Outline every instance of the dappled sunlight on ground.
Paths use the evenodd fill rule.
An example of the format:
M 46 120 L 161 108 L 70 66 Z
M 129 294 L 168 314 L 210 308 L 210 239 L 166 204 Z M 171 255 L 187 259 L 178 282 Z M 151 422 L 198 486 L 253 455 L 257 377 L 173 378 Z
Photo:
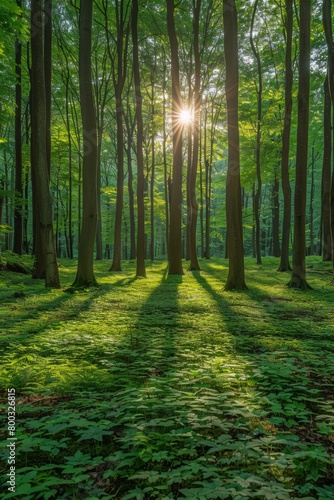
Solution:
M 21 468 L 32 462 L 35 451 L 41 453 L 39 467 L 21 474 L 22 491 L 43 492 L 52 479 L 57 495 L 66 495 L 70 489 L 79 498 L 95 493 L 98 498 L 184 498 L 305 498 L 309 495 L 332 494 L 334 434 L 333 428 L 334 348 L 334 324 L 332 320 L 333 287 L 328 287 L 328 275 L 315 272 L 325 265 L 315 259 L 311 278 L 314 290 L 305 292 L 287 289 L 288 274 L 276 273 L 276 260 L 267 258 L 259 269 L 249 258 L 246 262 L 247 292 L 223 292 L 227 271 L 226 261 L 201 261 L 202 272 L 186 272 L 184 276 L 167 276 L 165 261 L 147 265 L 147 279 L 134 277 L 134 264 L 125 263 L 122 273 L 109 273 L 107 262 L 98 262 L 96 276 L 101 288 L 72 293 L 64 291 L 74 278 L 75 266 L 66 260 L 60 268 L 64 289 L 51 292 L 28 277 L 22 277 L 0 292 L 2 297 L 1 326 L 2 367 L 0 373 L 1 387 L 14 386 L 21 402 L 18 406 L 18 448 Z M 54 464 L 55 476 L 47 469 L 40 469 L 44 464 Z M 13 292 L 23 289 L 24 295 L 14 299 Z M 38 470 L 46 476 L 40 480 Z

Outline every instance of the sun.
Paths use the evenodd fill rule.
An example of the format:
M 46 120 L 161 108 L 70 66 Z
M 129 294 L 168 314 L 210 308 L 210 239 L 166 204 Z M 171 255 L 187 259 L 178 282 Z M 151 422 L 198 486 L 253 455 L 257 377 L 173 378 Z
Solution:
M 181 124 L 183 125 L 187 125 L 193 122 L 193 117 L 191 111 L 187 109 L 183 109 L 180 113 L 179 119 Z

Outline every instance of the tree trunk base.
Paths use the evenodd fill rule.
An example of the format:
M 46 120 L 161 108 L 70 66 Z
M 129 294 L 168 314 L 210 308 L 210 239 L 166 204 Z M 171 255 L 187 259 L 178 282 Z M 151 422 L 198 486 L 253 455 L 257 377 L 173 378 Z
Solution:
M 122 270 L 121 266 L 114 264 L 113 263 L 109 270 L 109 272 L 122 272 Z
M 201 271 L 200 265 L 197 263 L 198 264 L 194 264 L 190 263 L 188 270 L 189 271 Z
M 244 291 L 248 290 L 248 288 L 244 282 L 242 283 L 235 283 L 231 281 L 227 281 L 224 287 L 224 291 Z
M 64 290 L 66 291 L 64 292 L 73 293 L 77 291 L 83 291 L 84 289 L 91 288 L 99 288 L 99 286 L 96 280 L 92 280 L 86 281 L 82 279 L 76 279 L 72 285 L 68 288 Z
M 303 279 L 298 276 L 294 276 L 294 274 L 291 278 L 291 279 L 288 284 L 287 283 L 288 288 L 299 289 L 304 291 L 308 290 L 312 290 L 312 287 L 307 283 L 306 279 Z
M 277 272 L 291 272 L 292 270 L 292 269 L 289 263 L 287 265 L 283 265 L 281 264 L 279 268 L 278 267 Z
M 183 268 L 182 270 L 176 271 L 168 271 L 168 275 L 171 276 L 176 275 L 180 275 L 180 276 L 184 275 L 184 273 Z

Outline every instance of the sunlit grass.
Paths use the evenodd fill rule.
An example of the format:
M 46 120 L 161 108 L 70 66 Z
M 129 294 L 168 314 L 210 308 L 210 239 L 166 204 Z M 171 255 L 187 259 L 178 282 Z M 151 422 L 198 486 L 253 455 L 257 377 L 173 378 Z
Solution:
M 60 269 L 63 290 L 46 290 L 43 283 L 34 281 L 28 276 L 1 273 L 0 343 L 2 355 L 0 387 L 16 387 L 18 402 L 19 467 L 34 463 L 34 452 L 43 453 L 37 466 L 53 463 L 57 472 L 54 479 L 55 496 L 66 496 L 71 488 L 73 498 L 161 498 L 231 498 L 245 498 L 301 498 L 327 490 L 333 478 L 332 447 L 334 441 L 333 416 L 334 358 L 334 323 L 332 319 L 334 287 L 328 286 L 330 265 L 316 258 L 308 259 L 310 291 L 302 292 L 286 288 L 289 275 L 276 272 L 278 259 L 265 258 L 259 268 L 252 259 L 246 259 L 247 292 L 223 292 L 228 262 L 220 260 L 201 261 L 202 272 L 186 272 L 184 276 L 166 276 L 166 262 L 147 263 L 147 278 L 135 278 L 135 263 L 124 263 L 122 273 L 108 273 L 108 262 L 96 262 L 96 276 L 101 288 L 78 293 L 64 292 L 75 277 L 76 263 L 63 260 Z M 45 468 L 46 479 L 42 480 L 31 468 L 21 476 L 21 498 L 43 498 L 51 480 Z M 87 477 L 79 482 L 80 474 Z

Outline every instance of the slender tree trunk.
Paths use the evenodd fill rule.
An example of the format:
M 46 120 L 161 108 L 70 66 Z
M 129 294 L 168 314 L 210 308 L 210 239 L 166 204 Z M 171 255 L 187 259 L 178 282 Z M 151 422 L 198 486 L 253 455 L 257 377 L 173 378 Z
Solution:
M 328 75 L 327 74 L 324 84 L 324 148 L 323 155 L 322 178 L 321 197 L 322 195 L 322 210 L 323 256 L 323 261 L 331 261 L 332 259 L 333 244 L 331 230 L 331 158 L 332 154 L 331 150 L 332 146 L 331 129 L 331 99 L 329 89 Z
M 169 180 L 169 175 L 167 167 L 167 156 L 166 145 L 167 141 L 166 120 L 166 56 L 164 51 L 163 53 L 163 157 L 164 179 L 164 185 L 165 207 L 165 234 L 167 254 L 167 258 L 169 261 L 169 233 L 170 229 L 169 224 L 169 194 L 169 185 L 168 178 Z
M 70 123 L 69 108 L 69 70 L 67 69 L 68 73 L 67 73 L 65 93 L 65 100 L 66 122 L 67 131 L 68 147 L 68 164 L 69 186 L 68 213 L 69 214 L 68 221 L 69 244 L 68 247 L 68 257 L 73 260 L 73 241 L 72 222 L 73 198 L 72 175 L 72 143 Z
M 207 114 L 207 109 L 205 109 L 204 116 L 204 125 L 203 152 L 203 156 L 205 176 L 205 246 L 204 255 L 206 259 L 210 259 L 210 213 L 211 191 L 210 186 L 211 170 L 209 162 L 207 158 L 207 121 L 208 123 Z
M 133 185 L 133 178 L 132 159 L 132 155 L 131 146 L 133 135 L 133 130 L 129 130 L 129 128 L 133 127 L 128 127 L 128 137 L 127 152 L 128 179 L 128 185 L 129 207 L 130 231 L 130 257 L 129 255 L 130 260 L 134 260 L 136 257 L 136 245 L 135 222 L 134 194 Z
M 307 163 L 308 153 L 309 99 L 310 77 L 310 30 L 311 8 L 311 0 L 304 0 L 300 4 L 300 28 L 299 77 L 298 100 L 298 117 L 297 140 L 296 163 L 295 197 L 294 210 L 294 233 L 293 262 L 292 275 L 288 287 L 306 290 L 310 288 L 306 280 L 306 270 L 305 257 L 306 245 L 305 230 L 306 208 Z
M 45 82 L 46 104 L 46 126 L 45 130 L 46 136 L 46 141 L 47 163 L 49 176 L 50 176 L 51 164 L 51 108 L 52 86 L 52 0 L 44 0 L 44 62 Z
M 314 194 L 315 188 L 314 184 L 315 166 L 315 156 L 314 145 L 313 143 L 312 149 L 311 174 L 311 187 L 310 191 L 309 210 L 309 223 L 310 241 L 309 252 L 310 256 L 315 254 L 314 241 L 314 210 L 313 206 L 314 202 Z
M 205 256 L 204 235 L 204 202 L 203 191 L 204 193 L 203 186 L 203 167 L 202 148 L 200 145 L 200 152 L 201 154 L 199 164 L 200 162 L 200 172 L 199 176 L 200 176 L 199 180 L 200 186 L 200 225 L 201 245 L 201 257 L 204 258 Z M 200 129 L 200 133 L 201 135 L 201 131 Z
M 331 101 L 331 109 L 334 110 L 334 50 L 333 43 L 332 20 L 332 0 L 323 0 L 323 22 L 328 53 L 327 64 L 327 73 L 328 91 Z M 332 150 L 334 147 L 334 111 L 333 113 L 332 136 L 327 138 L 327 145 L 325 142 L 325 147 L 327 151 L 329 165 L 333 161 L 333 166 L 332 173 L 326 171 L 326 190 L 328 186 L 327 183 L 329 179 L 332 174 L 330 194 L 330 231 L 328 245 L 325 241 L 325 251 L 331 254 L 331 258 L 333 263 L 333 274 L 334 272 L 334 151 Z M 326 132 L 330 135 L 330 128 Z M 332 285 L 334 282 L 334 275 L 333 277 Z M 330 116 L 330 110 L 328 112 Z M 329 115 L 329 121 L 331 120 Z M 331 140 L 331 146 L 329 143 Z M 328 168 L 330 171 L 330 165 Z
M 289 260 L 290 226 L 291 228 L 291 189 L 289 175 L 289 162 L 290 140 L 292 105 L 292 90 L 293 80 L 292 57 L 293 14 L 293 0 L 285 0 L 285 8 L 286 12 L 285 21 L 286 43 L 285 62 L 285 98 L 284 121 L 282 137 L 282 161 L 281 165 L 282 177 L 283 203 L 283 214 L 281 256 L 280 265 L 278 271 L 284 272 L 291 271 Z
M 4 179 L 2 178 L 0 178 L 0 226 L 2 223 L 2 217 L 4 201 L 4 197 L 3 195 L 5 186 Z M 1 252 L 1 247 L 0 250 Z
M 190 237 L 191 215 L 191 177 L 192 159 L 193 137 L 192 132 L 193 124 L 189 123 L 186 128 L 187 134 L 187 164 L 186 187 L 186 203 L 187 211 L 186 215 L 185 234 L 185 245 L 186 243 L 185 258 L 186 260 L 190 260 Z M 188 110 L 192 109 L 193 99 L 193 84 L 192 80 L 193 74 L 193 56 L 192 45 L 189 56 L 189 68 L 187 77 L 188 91 Z
M 150 188 L 150 224 L 151 228 L 150 251 L 150 260 L 153 262 L 155 258 L 155 218 L 154 195 L 155 173 L 155 120 L 154 122 L 155 115 L 155 84 L 156 62 L 156 56 L 151 68 L 151 165 Z
M 46 101 L 43 47 L 43 26 L 40 22 L 43 17 L 43 7 L 42 0 L 32 0 L 31 5 L 31 39 L 32 61 L 31 81 L 32 87 L 32 133 L 34 137 L 32 141 L 32 168 L 34 173 L 36 204 L 37 212 L 38 232 L 39 236 L 38 240 L 44 269 L 45 283 L 45 287 L 59 288 L 60 286 L 57 260 L 53 230 L 52 202 L 50 194 L 47 151 L 45 138 L 46 122 Z
M 102 228 L 102 221 L 101 198 L 101 153 L 102 145 L 104 113 L 102 108 L 101 113 L 98 125 L 98 140 L 97 163 L 97 218 L 96 245 L 96 260 L 102 260 L 103 256 L 103 251 Z
M 25 253 L 29 254 L 29 246 L 28 233 L 29 211 L 29 179 L 29 175 L 28 170 L 25 175 L 24 192 L 25 203 L 23 209 L 23 215 L 24 213 L 23 220 L 23 249 Z
M 72 286 L 77 287 L 97 286 L 93 268 L 94 258 L 94 249 L 96 236 L 97 222 L 97 164 L 98 144 L 96 114 L 92 81 L 92 64 L 91 60 L 92 48 L 92 30 L 93 0 L 81 0 L 80 6 L 79 29 L 79 72 L 80 100 L 82 120 L 83 136 L 83 166 L 82 170 L 83 184 L 83 199 L 82 222 L 78 251 L 78 265 L 76 278 Z
M 201 104 L 200 86 L 201 80 L 201 63 L 199 45 L 199 27 L 201 7 L 201 0 L 196 0 L 193 5 L 194 11 L 194 52 L 195 72 L 194 95 L 194 112 L 193 135 L 193 150 L 190 174 L 189 188 L 191 213 L 190 224 L 190 239 L 189 243 L 190 255 L 190 261 L 189 270 L 200 270 L 197 255 L 197 228 L 198 206 L 196 195 L 196 182 L 198 165 L 199 149 L 200 108 Z
M 227 108 L 228 140 L 228 165 L 226 187 L 227 242 L 229 261 L 229 268 L 227 281 L 225 285 L 225 290 L 233 290 L 231 289 L 243 290 L 247 288 L 245 283 L 244 272 L 244 259 L 241 198 L 240 170 L 239 135 L 238 112 L 238 37 L 237 14 L 235 0 L 223 0 L 224 44 L 226 75 L 225 91 Z
M 22 53 L 22 45 L 20 41 L 16 39 L 15 46 L 15 71 L 16 75 L 15 98 L 16 107 L 15 108 L 15 195 L 14 218 L 14 235 L 13 252 L 22 255 L 22 241 L 23 223 L 22 212 L 23 208 L 22 204 L 23 200 L 22 164 L 22 134 L 21 125 L 22 103 L 21 69 Z M 18 7 L 21 7 L 21 0 L 17 0 Z
M 260 223 L 260 214 L 261 192 L 262 185 L 261 172 L 261 134 L 262 112 L 262 93 L 263 89 L 262 76 L 262 66 L 259 52 L 255 46 L 253 36 L 253 31 L 256 12 L 258 5 L 258 0 L 255 0 L 252 16 L 250 40 L 252 51 L 257 62 L 258 78 L 258 83 L 256 92 L 257 94 L 257 121 L 256 152 L 256 168 L 257 188 L 255 192 L 254 203 L 255 234 L 256 254 L 257 264 L 261 264 L 261 253 L 260 236 L 261 232 Z
M 132 30 L 133 52 L 133 63 L 136 105 L 137 139 L 137 195 L 138 217 L 137 246 L 137 262 L 136 275 L 146 277 L 145 258 L 145 218 L 144 195 L 144 170 L 143 147 L 143 130 L 142 107 L 142 103 L 141 86 L 139 66 L 138 33 L 138 0 L 132 0 Z
M 127 112 L 124 116 L 125 123 L 126 127 L 126 133 L 127 137 L 126 144 L 126 157 L 127 161 L 128 183 L 129 211 L 130 233 L 130 251 L 129 260 L 136 260 L 136 245 L 135 210 L 134 192 L 133 185 L 132 151 L 133 147 L 134 138 L 135 118 L 133 120 L 132 114 L 132 110 L 130 102 L 130 99 L 132 99 L 132 83 L 130 88 L 127 92 Z
M 116 88 L 116 112 L 117 134 L 117 189 L 116 208 L 114 234 L 114 247 L 113 260 L 110 271 L 121 271 L 122 269 L 121 265 L 122 231 L 123 196 L 124 178 L 124 150 L 123 127 L 123 112 L 122 93 L 119 87 Z
M 275 177 L 273 186 L 272 197 L 272 240 L 273 244 L 272 249 L 272 253 L 274 257 L 280 257 L 281 253 L 280 251 L 279 230 L 279 211 L 280 207 L 279 200 L 279 179 L 275 168 Z
M 122 249 L 122 226 L 123 204 L 124 194 L 123 196 L 124 180 L 124 148 L 123 125 L 123 116 L 124 110 L 122 97 L 126 74 L 126 68 L 129 26 L 129 22 L 126 16 L 125 0 L 117 0 L 115 6 L 116 14 L 117 36 L 116 42 L 117 48 L 117 60 L 113 62 L 117 70 L 117 78 L 114 73 L 114 82 L 116 106 L 117 147 L 117 189 L 116 208 L 114 234 L 114 244 L 113 261 L 109 271 L 121 271 Z
M 182 234 L 181 230 L 182 214 L 182 166 L 183 161 L 182 156 L 182 127 L 180 123 L 180 112 L 182 109 L 182 101 L 180 92 L 179 71 L 178 41 L 177 39 L 174 20 L 174 0 L 166 0 L 167 6 L 167 22 L 171 51 L 172 92 L 172 122 L 173 144 L 173 167 L 171 189 L 170 214 L 169 258 L 169 274 L 172 275 L 176 274 L 183 275 L 182 262 Z

